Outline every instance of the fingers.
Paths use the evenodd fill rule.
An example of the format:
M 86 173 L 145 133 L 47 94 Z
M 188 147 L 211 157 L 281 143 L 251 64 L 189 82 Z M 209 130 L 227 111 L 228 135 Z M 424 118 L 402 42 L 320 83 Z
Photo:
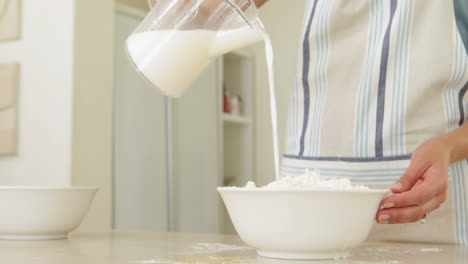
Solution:
M 446 199 L 446 194 L 447 193 L 443 192 L 432 199 L 428 202 L 423 205 L 412 206 L 380 210 L 376 217 L 379 224 L 397 224 L 404 223 L 415 222 L 421 219 L 425 214 L 433 211 L 440 207 L 440 206 Z
M 381 209 L 376 216 L 379 223 L 385 223 L 396 224 L 401 223 L 414 222 L 422 218 L 424 214 L 432 211 L 438 208 L 446 199 L 446 190 L 448 186 L 447 172 L 443 166 L 438 166 L 436 164 L 425 170 L 423 176 L 419 177 L 413 184 L 412 182 L 413 188 L 405 192 L 397 193 L 383 200 Z
M 448 185 L 448 181 L 446 177 L 436 176 L 438 177 L 429 177 L 427 178 L 419 184 L 418 184 L 411 190 L 406 192 L 394 194 L 383 200 L 382 204 L 382 208 L 404 207 L 422 205 L 426 203 L 432 199 L 439 194 L 445 192 Z
M 414 156 L 411 161 L 409 166 L 407 169 L 397 182 L 392 186 L 391 191 L 394 193 L 399 193 L 404 192 L 410 190 L 429 167 L 430 164 L 428 164 L 416 156 Z

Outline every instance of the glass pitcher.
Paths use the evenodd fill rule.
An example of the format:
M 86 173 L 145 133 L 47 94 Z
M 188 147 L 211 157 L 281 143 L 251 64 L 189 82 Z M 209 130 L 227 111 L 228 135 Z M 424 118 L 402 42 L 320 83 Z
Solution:
M 128 38 L 126 44 L 127 55 L 137 71 L 154 86 L 161 90 L 163 94 L 172 97 L 181 97 L 190 86 L 213 60 L 218 56 L 236 49 L 250 45 L 263 39 L 263 28 L 258 18 L 258 11 L 252 0 L 157 0 L 144 20 Z

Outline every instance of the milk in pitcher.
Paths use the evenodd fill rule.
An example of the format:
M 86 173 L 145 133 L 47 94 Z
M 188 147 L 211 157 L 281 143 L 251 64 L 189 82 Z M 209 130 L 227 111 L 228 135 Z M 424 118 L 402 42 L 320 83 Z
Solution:
M 217 56 L 242 47 L 247 46 L 263 39 L 261 32 L 247 27 L 237 29 L 216 31 L 208 30 L 159 30 L 144 32 L 140 32 L 132 35 L 127 41 L 127 52 L 130 57 L 139 71 L 143 76 L 157 87 L 166 95 L 173 97 L 179 97 L 184 94 L 188 88 Z

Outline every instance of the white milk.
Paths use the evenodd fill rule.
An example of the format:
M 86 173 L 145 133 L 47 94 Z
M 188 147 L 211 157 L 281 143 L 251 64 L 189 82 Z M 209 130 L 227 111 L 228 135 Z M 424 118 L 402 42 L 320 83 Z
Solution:
M 264 26 L 260 19 L 257 17 L 255 21 L 259 26 L 261 31 L 265 46 L 266 60 L 267 65 L 269 82 L 270 102 L 271 115 L 272 127 L 273 147 L 273 151 L 275 171 L 275 177 L 277 181 L 280 180 L 280 164 L 278 136 L 277 119 L 276 94 L 275 92 L 274 77 L 274 60 L 273 49 L 270 37 L 266 31 Z M 246 22 L 247 20 L 243 15 L 242 10 L 234 3 L 230 0 L 228 0 L 231 4 L 238 12 Z M 229 45 L 229 43 L 221 43 L 219 44 Z
M 197 78 L 214 59 L 210 54 L 209 50 L 216 35 L 216 31 L 200 30 L 186 30 L 182 31 L 170 30 L 160 30 L 156 31 L 142 32 L 131 35 L 127 41 L 127 52 L 142 75 L 161 90 L 164 94 L 173 97 L 180 97 L 186 90 Z
M 268 73 L 269 84 L 270 104 L 271 117 L 272 127 L 273 149 L 273 153 L 275 170 L 275 176 L 276 180 L 280 180 L 280 159 L 278 137 L 277 112 L 276 99 L 274 77 L 274 57 L 272 44 L 269 36 L 265 29 L 263 24 L 259 18 L 256 18 L 256 22 L 257 22 L 262 32 L 262 36 L 264 41 L 267 67 Z
M 270 100 L 271 115 L 272 127 L 273 145 L 274 159 L 275 172 L 276 180 L 280 180 L 280 172 L 279 174 L 280 168 L 280 159 L 278 137 L 277 112 L 274 79 L 274 72 L 273 61 L 274 63 L 273 54 L 273 50 L 271 42 L 269 35 L 265 33 L 264 36 L 266 57 L 268 69 L 269 82 Z
M 258 31 L 251 28 L 247 26 L 245 27 L 236 29 L 219 31 L 216 37 L 212 47 L 211 52 L 213 56 L 218 56 L 223 54 L 252 44 L 263 40 L 263 33 Z
M 262 39 L 260 32 L 254 30 L 248 27 L 237 29 L 220 31 L 202 30 L 159 30 L 132 34 L 127 41 L 127 52 L 142 75 L 162 91 L 166 95 L 173 97 L 181 97 L 189 87 L 215 58 L 219 55 L 254 43 Z

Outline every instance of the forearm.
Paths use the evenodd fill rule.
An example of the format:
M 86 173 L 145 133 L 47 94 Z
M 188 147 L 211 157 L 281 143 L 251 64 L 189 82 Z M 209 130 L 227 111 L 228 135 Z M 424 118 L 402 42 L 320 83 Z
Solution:
M 450 152 L 450 163 L 456 162 L 468 158 L 468 123 L 465 123 L 460 127 L 449 133 L 443 136 L 442 137 Z

